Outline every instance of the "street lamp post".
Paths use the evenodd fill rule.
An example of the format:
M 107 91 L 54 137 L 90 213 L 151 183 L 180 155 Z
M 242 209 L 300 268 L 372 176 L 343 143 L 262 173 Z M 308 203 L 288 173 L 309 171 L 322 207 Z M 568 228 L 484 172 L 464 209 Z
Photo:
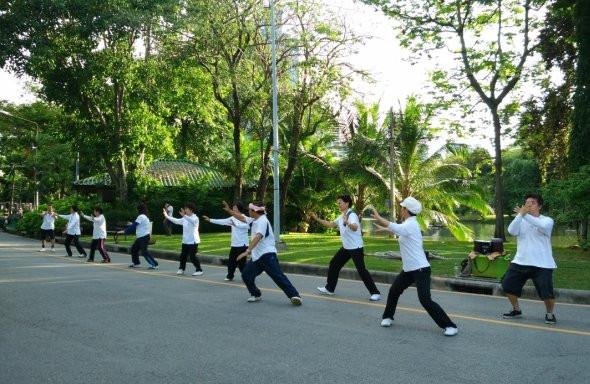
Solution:
M 272 117 L 273 139 L 273 216 L 275 240 L 278 247 L 281 243 L 280 238 L 280 194 L 279 171 L 279 153 L 278 120 L 278 95 L 277 78 L 276 55 L 276 33 L 275 10 L 275 0 L 270 0 L 271 34 L 272 88 Z

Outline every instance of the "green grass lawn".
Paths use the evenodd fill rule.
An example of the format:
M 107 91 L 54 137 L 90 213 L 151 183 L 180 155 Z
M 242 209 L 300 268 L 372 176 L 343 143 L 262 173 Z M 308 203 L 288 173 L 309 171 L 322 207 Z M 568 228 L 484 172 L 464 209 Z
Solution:
M 294 263 L 327 265 L 335 252 L 341 245 L 339 236 L 332 234 L 307 234 L 291 233 L 282 235 L 281 239 L 288 244 L 288 249 L 279 253 L 280 260 Z M 590 290 L 590 253 L 566 248 L 554 247 L 553 249 L 558 268 L 554 274 L 554 283 L 555 287 Z M 433 275 L 440 276 L 454 276 L 454 266 L 467 256 L 473 245 L 469 242 L 449 241 L 425 241 L 425 249 L 433 252 L 445 258 L 445 260 L 431 260 Z M 224 256 L 228 254 L 230 237 L 229 233 L 206 233 L 201 235 L 200 253 Z M 371 237 L 365 236 L 365 253 L 370 254 L 378 251 L 399 250 L 399 245 L 396 240 L 384 237 Z M 401 269 L 401 261 L 379 258 L 374 256 L 366 255 L 366 264 L 369 270 L 373 270 L 397 272 Z M 180 252 L 181 236 L 177 235 L 169 236 L 155 235 L 156 243 L 152 248 L 159 249 L 171 250 Z M 515 252 L 515 242 L 510 242 L 505 244 L 506 251 L 512 256 Z M 132 244 L 134 236 L 128 236 L 126 241 L 121 239 L 120 244 Z M 352 261 L 348 263 L 347 267 L 353 267 Z M 107 243 L 114 240 L 108 239 Z

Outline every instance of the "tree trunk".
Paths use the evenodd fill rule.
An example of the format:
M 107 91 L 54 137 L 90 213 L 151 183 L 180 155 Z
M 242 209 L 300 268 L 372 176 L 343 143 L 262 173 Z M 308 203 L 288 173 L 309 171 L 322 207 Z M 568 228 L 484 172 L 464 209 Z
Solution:
M 111 184 L 115 190 L 115 196 L 117 197 L 117 201 L 122 204 L 126 203 L 128 200 L 128 187 L 126 178 L 127 174 L 124 159 L 118 159 L 114 165 L 110 161 L 106 160 L 107 168 L 109 175 L 111 179 Z
M 359 184 L 357 188 L 357 197 L 355 207 L 356 205 L 356 210 L 360 221 L 362 218 L 363 210 L 365 209 L 366 201 L 365 190 L 366 192 L 366 185 L 362 184 Z
M 259 179 L 258 184 L 256 196 L 257 201 L 265 202 L 266 192 L 268 187 L 269 177 L 269 166 L 270 156 L 272 145 L 272 130 L 271 132 L 271 136 L 262 154 L 261 165 L 261 170 Z
M 587 243 L 588 239 L 588 229 L 589 219 L 587 218 L 581 221 L 580 232 L 580 243 Z
M 298 159 L 298 150 L 300 138 L 301 126 L 300 119 L 297 118 L 294 125 L 289 145 L 287 166 L 281 180 L 280 200 L 281 218 L 281 222 L 284 222 L 284 218 L 286 203 L 287 193 L 290 182 L 291 182 Z
M 243 189 L 243 175 L 241 153 L 241 140 L 240 117 L 236 115 L 233 120 L 233 130 L 234 152 L 235 173 L 234 182 L 234 201 L 240 201 L 242 197 Z
M 501 124 L 497 106 L 491 106 L 490 109 L 492 113 L 494 126 L 494 138 L 495 158 L 494 162 L 495 176 L 495 191 L 494 195 L 495 207 L 495 226 L 494 237 L 498 238 L 505 239 L 503 211 L 503 181 L 501 136 Z

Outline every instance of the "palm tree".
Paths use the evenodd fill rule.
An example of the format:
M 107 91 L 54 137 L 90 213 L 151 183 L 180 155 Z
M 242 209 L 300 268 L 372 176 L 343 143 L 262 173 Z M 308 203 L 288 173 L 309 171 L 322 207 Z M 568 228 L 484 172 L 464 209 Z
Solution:
M 455 212 L 460 207 L 466 207 L 481 214 L 491 214 L 492 210 L 483 197 L 483 193 L 472 179 L 471 171 L 462 164 L 469 150 L 466 146 L 448 143 L 430 154 L 428 144 L 434 137 L 434 130 L 430 126 L 430 119 L 432 112 L 428 107 L 419 103 L 415 98 L 411 97 L 407 101 L 405 109 L 394 116 L 390 115 L 380 127 L 368 130 L 368 135 L 359 128 L 348 144 L 347 155 L 341 165 L 341 169 L 349 173 L 354 170 L 354 178 L 369 182 L 381 189 L 385 188 L 389 192 L 389 182 L 385 176 L 390 165 L 389 150 L 389 138 L 384 127 L 394 119 L 396 125 L 394 167 L 396 191 L 395 205 L 408 196 L 413 196 L 423 203 L 423 212 L 418 218 L 422 227 L 426 228 L 430 223 L 444 224 L 457 240 L 470 240 L 473 232 L 460 222 Z M 356 121 L 364 121 L 362 115 L 366 109 L 361 109 L 361 118 Z

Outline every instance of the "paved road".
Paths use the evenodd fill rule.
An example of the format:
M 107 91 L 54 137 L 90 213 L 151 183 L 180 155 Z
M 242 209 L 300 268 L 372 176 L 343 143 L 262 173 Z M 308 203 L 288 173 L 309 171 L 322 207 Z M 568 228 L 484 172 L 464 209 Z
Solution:
M 590 383 L 590 306 L 557 304 L 558 325 L 553 327 L 543 324 L 543 304 L 533 301 L 523 301 L 524 318 L 515 322 L 503 321 L 499 315 L 508 307 L 503 298 L 446 292 L 433 292 L 434 297 L 459 325 L 460 335 L 447 339 L 420 307 L 413 287 L 402 297 L 394 326 L 388 329 L 378 326 L 384 302 L 370 303 L 362 282 L 341 280 L 336 297 L 328 298 L 314 294 L 316 286 L 323 284 L 324 279 L 310 276 L 289 275 L 303 296 L 304 306 L 294 308 L 265 274 L 259 278 L 264 301 L 253 304 L 245 303 L 248 293 L 240 282 L 223 283 L 224 268 L 204 265 L 205 275 L 201 277 L 176 277 L 177 263 L 162 260 L 160 272 L 128 269 L 129 255 L 112 254 L 114 263 L 107 265 L 85 263 L 76 258 L 65 258 L 62 245 L 55 254 L 37 252 L 38 243 L 0 232 L 0 383 L 363 383 L 557 383 Z M 387 293 L 387 286 L 380 285 L 382 292 Z

